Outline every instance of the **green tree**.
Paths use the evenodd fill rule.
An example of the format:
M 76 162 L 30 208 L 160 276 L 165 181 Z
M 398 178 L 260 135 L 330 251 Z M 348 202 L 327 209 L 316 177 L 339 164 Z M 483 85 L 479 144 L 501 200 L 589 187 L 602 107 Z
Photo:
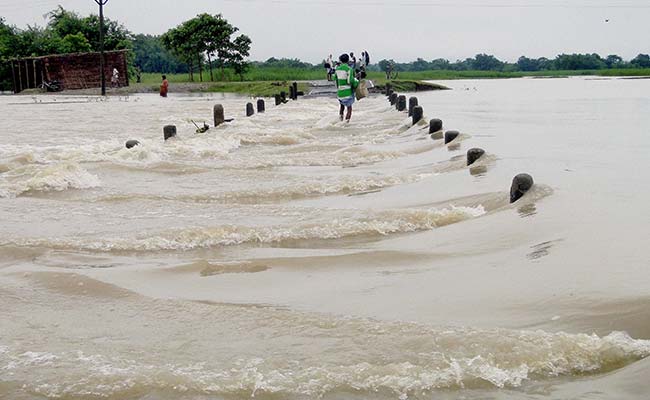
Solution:
M 77 13 L 66 10 L 60 6 L 48 14 L 49 19 L 47 29 L 53 37 L 62 40 L 69 35 L 76 35 L 80 34 L 84 36 L 90 45 L 90 51 L 99 51 L 100 47 L 100 37 L 99 33 L 100 27 L 98 15 L 92 15 L 85 17 L 81 17 Z M 133 36 L 123 25 L 115 21 L 105 18 L 104 25 L 104 47 L 106 51 L 125 49 L 130 49 Z
M 89 42 L 83 34 L 80 32 L 76 34 L 68 34 L 60 41 L 59 48 L 61 53 L 71 53 L 88 52 L 92 50 Z
M 133 43 L 134 65 L 144 72 L 175 73 L 183 73 L 188 72 L 186 65 L 169 51 L 163 44 L 160 36 L 138 34 L 134 36 Z
M 629 62 L 634 66 L 640 68 L 650 68 L 650 56 L 647 54 L 639 54 L 633 59 Z
M 503 69 L 504 63 L 496 58 L 495 56 L 486 54 L 477 54 L 474 59 L 470 63 L 472 69 L 484 71 L 499 71 Z
M 223 80 L 225 76 L 225 68 L 229 66 L 233 67 L 242 80 L 249 64 L 246 60 L 249 54 L 251 40 L 245 35 L 241 35 L 233 40 L 232 35 L 239 30 L 226 21 L 221 14 L 213 15 L 203 13 L 166 32 L 161 38 L 164 46 L 190 66 L 190 80 L 193 80 L 192 65 L 198 65 L 200 77 L 202 81 L 202 70 L 204 61 L 207 57 L 211 79 L 215 79 L 212 71 L 213 59 L 220 70 Z
M 237 75 L 239 75 L 241 81 L 243 81 L 243 76 L 250 67 L 250 63 L 246 61 L 250 51 L 251 39 L 245 35 L 240 35 L 232 41 L 228 57 L 228 63 L 234 70 Z
M 608 55 L 605 60 L 605 64 L 607 65 L 607 68 L 619 68 L 624 64 L 623 60 L 620 56 L 616 55 Z

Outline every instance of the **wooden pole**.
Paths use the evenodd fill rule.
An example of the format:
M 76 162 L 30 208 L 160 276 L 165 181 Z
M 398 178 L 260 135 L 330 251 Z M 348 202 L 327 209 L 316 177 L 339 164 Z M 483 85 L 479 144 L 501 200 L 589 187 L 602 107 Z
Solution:
M 15 62 L 16 61 L 12 61 L 11 63 L 12 73 L 13 87 L 14 93 L 18 93 L 18 88 L 16 79 Z
M 22 79 L 22 67 L 20 61 L 18 61 L 17 64 L 18 70 L 18 74 L 19 88 L 18 92 L 20 92 L 23 90 Z

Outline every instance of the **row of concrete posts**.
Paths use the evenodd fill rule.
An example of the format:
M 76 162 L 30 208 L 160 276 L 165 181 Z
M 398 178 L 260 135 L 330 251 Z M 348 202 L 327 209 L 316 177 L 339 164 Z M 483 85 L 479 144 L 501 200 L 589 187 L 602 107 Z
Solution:
M 534 183 L 532 176 L 525 173 L 515 175 L 512 182 L 510 192 L 510 202 L 513 203 L 519 199 L 527 192 L 531 189 Z M 454 130 L 443 131 L 443 123 L 441 119 L 434 118 L 429 121 L 429 127 L 428 132 L 432 139 L 444 139 L 444 143 L 449 144 L 461 135 L 458 131 Z M 385 92 L 391 105 L 401 112 L 407 111 L 407 100 L 405 95 L 400 95 L 394 91 L 389 83 L 387 82 Z M 412 119 L 413 127 L 423 119 L 423 108 L 419 106 L 417 97 L 410 97 L 408 100 L 408 114 Z M 466 153 L 467 166 L 471 166 L 485 154 L 485 150 L 478 148 L 471 148 Z

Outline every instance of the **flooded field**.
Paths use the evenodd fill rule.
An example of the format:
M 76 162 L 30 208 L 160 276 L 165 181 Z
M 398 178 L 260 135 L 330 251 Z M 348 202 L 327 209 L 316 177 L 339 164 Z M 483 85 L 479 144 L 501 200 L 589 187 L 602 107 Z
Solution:
M 572 78 L 457 81 L 446 83 L 454 90 L 416 94 L 426 119 L 438 118 L 461 135 L 449 145 L 428 135 L 428 124 L 416 125 L 379 95 L 355 103 L 351 124 L 338 122 L 336 99 L 308 98 L 276 107 L 267 98 L 267 112 L 245 118 L 245 97 L 214 95 L 161 97 L 150 95 L 100 99 L 80 96 L 0 96 L 0 398 L 15 399 L 432 399 L 643 399 L 650 389 L 650 253 L 647 248 L 650 192 L 650 80 Z M 536 185 L 518 202 L 509 204 L 510 183 L 517 173 L 531 173 Z M 211 122 L 213 104 L 221 103 L 234 121 L 197 135 L 193 123 Z M 466 165 L 465 151 L 476 146 L 487 151 L 471 168 Z M 178 137 L 163 142 L 162 126 L 177 125 Z M 129 150 L 123 144 L 131 138 L 141 142 Z

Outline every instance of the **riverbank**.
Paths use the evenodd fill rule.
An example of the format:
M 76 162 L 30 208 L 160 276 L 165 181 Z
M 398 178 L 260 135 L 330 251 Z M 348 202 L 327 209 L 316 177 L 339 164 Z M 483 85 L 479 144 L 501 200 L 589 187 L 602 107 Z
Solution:
M 518 72 L 480 71 L 448 71 L 444 70 L 426 71 L 411 71 L 399 72 L 399 79 L 390 81 L 395 91 L 408 92 L 414 92 L 447 89 L 444 85 L 428 82 L 433 81 L 468 79 L 504 79 L 528 77 L 533 78 L 566 78 L 572 76 L 590 76 L 606 78 L 619 77 L 625 79 L 650 79 L 650 69 L 610 69 L 602 70 L 550 71 Z M 171 93 L 234 93 L 258 97 L 271 97 L 283 90 L 287 91 L 291 82 L 298 81 L 298 90 L 308 94 L 316 86 L 313 82 L 323 82 L 322 71 L 294 69 L 285 71 L 281 79 L 258 80 L 252 81 L 190 82 L 188 74 L 172 74 L 168 75 Z M 149 73 L 141 75 L 142 83 L 131 83 L 129 87 L 114 88 L 107 88 L 107 94 L 112 95 L 130 95 L 138 93 L 158 93 L 160 75 Z M 368 75 L 368 79 L 372 80 L 377 90 L 383 90 L 388 81 L 385 77 L 384 73 L 371 71 Z M 99 95 L 99 88 L 94 88 L 62 92 L 66 94 L 85 95 Z M 30 95 L 43 93 L 38 90 L 29 90 L 21 93 Z M 314 78 L 309 80 L 310 75 Z
M 282 91 L 289 93 L 289 85 L 294 81 L 266 81 L 244 82 L 178 82 L 170 81 L 170 93 L 233 93 L 257 97 L 272 97 Z M 438 84 L 416 80 L 396 80 L 391 82 L 393 89 L 404 92 L 439 90 L 446 90 L 445 86 Z M 107 95 L 120 96 L 126 96 L 141 93 L 158 93 L 160 86 L 150 83 L 136 83 L 126 87 L 114 88 L 107 88 Z M 321 87 L 323 82 L 328 83 L 324 81 L 298 81 L 298 91 L 308 94 L 316 87 Z M 54 94 L 95 95 L 100 95 L 100 88 L 85 89 L 57 92 Z M 41 90 L 31 89 L 20 93 L 24 95 L 44 94 Z M 375 81 L 377 90 L 383 90 L 387 81 L 379 79 Z

